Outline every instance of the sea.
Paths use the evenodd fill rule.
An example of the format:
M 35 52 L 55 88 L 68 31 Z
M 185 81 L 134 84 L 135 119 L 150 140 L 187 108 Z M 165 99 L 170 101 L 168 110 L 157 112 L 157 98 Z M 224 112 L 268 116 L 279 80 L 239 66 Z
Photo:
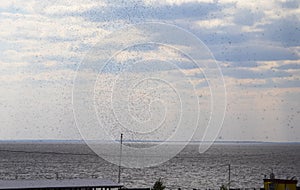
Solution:
M 227 185 L 229 181 L 229 163 L 230 165 L 230 187 L 246 189 L 263 187 L 263 178 L 269 178 L 270 172 L 274 172 L 276 178 L 290 179 L 294 177 L 300 181 L 300 143 L 214 143 L 205 153 L 199 154 L 197 142 L 188 145 L 176 156 L 162 164 L 156 166 L 143 168 L 121 168 L 121 181 L 126 188 L 151 187 L 158 179 L 162 180 L 167 189 L 218 189 L 223 185 Z M 55 179 L 91 178 L 102 178 L 117 181 L 119 168 L 118 165 L 113 164 L 103 159 L 92 151 L 88 146 L 83 143 L 50 142 L 0 142 L 0 179 L 4 180 L 37 179 Z

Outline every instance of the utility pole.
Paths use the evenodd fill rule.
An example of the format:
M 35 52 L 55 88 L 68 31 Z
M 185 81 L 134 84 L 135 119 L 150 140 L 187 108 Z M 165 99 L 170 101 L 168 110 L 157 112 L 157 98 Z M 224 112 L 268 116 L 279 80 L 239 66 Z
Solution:
M 120 156 L 119 160 L 119 164 L 118 179 L 118 183 L 122 182 L 121 181 L 121 171 L 122 157 L 122 147 L 123 139 L 123 135 L 121 132 L 120 143 L 120 155 L 118 156 Z
M 230 185 L 231 181 L 230 177 L 231 179 L 231 166 L 232 165 L 228 164 L 228 168 L 229 172 L 228 177 L 228 190 L 230 190 Z

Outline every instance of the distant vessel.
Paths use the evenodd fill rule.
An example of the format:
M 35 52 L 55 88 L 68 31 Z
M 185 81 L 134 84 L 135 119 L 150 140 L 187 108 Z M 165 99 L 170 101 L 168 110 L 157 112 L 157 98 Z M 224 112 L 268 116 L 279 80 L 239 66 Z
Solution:
M 281 179 L 275 178 L 275 176 L 273 172 L 270 174 L 270 178 L 268 180 L 267 178 L 263 179 L 264 181 L 264 189 L 267 190 L 297 190 L 297 183 L 298 181 L 293 177 L 290 179 Z

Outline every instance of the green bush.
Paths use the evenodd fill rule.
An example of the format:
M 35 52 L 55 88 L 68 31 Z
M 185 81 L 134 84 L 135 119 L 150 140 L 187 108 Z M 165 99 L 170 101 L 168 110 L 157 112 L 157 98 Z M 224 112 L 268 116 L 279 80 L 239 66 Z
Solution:
M 223 184 L 220 188 L 220 190 L 227 190 L 227 187 L 224 185 Z
M 164 186 L 162 181 L 160 177 L 159 180 L 156 181 L 152 189 L 155 190 L 164 190 L 165 188 L 165 186 Z

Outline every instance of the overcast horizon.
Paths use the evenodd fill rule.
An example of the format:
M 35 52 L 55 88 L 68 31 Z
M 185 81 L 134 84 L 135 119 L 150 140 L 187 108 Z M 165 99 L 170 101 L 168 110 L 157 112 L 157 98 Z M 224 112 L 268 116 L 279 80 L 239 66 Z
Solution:
M 67 143 L 81 143 L 86 144 L 86 142 L 90 142 L 88 140 L 78 139 L 67 140 L 63 139 L 64 140 L 54 139 L 19 139 L 15 140 L 11 139 L 12 140 L 0 140 L 0 142 L 25 142 L 31 142 L 44 143 L 51 142 L 56 143 L 54 142 L 60 143 L 58 142 Z M 272 143 L 279 144 L 287 144 L 291 143 L 292 144 L 296 144 L 300 143 L 300 142 L 296 141 L 242 141 L 240 140 L 236 141 L 216 140 L 214 141 L 207 141 L 207 143 L 211 143 L 212 142 L 212 144 L 220 143 L 224 143 L 245 144 L 259 144 L 264 143 L 268 144 L 269 143 L 274 144 Z M 187 141 L 167 141 L 141 140 L 125 140 L 122 142 L 135 142 L 144 143 L 142 142 L 149 143 L 157 143 L 161 142 L 174 143 L 180 143 L 180 142 L 184 143 Z M 186 142 L 193 143 L 197 143 L 204 142 L 205 144 L 205 141 L 203 141 L 192 140 Z M 117 139 L 116 140 L 108 141 L 103 141 L 99 140 L 99 142 L 119 142 Z
M 300 142 L 300 79 L 300 1 L 295 0 L 287 1 L 268 1 L 194 0 L 177 0 L 151 1 L 145 0 L 121 1 L 66 0 L 56 1 L 40 1 L 36 0 L 20 1 L 0 1 L 0 113 L 0 140 L 82 140 L 74 119 L 72 100 L 72 90 L 77 69 L 88 52 L 100 41 L 108 35 L 130 25 L 148 22 L 158 22 L 178 26 L 198 37 L 209 48 L 221 70 L 226 88 L 227 105 L 223 125 L 215 141 L 252 141 L 275 142 Z M 183 61 L 182 70 L 192 76 L 192 80 L 197 90 L 206 88 L 202 75 L 196 72 L 194 68 Z M 138 50 L 141 56 L 152 56 L 157 51 L 166 51 L 161 47 L 149 47 Z M 193 136 L 193 141 L 200 141 L 202 132 Z M 160 70 L 163 75 L 170 70 L 161 65 Z M 200 97 L 206 98 L 207 91 L 199 91 Z M 102 78 L 109 77 L 110 73 L 104 73 Z M 132 75 L 136 76 L 140 73 L 135 70 Z M 125 140 L 131 138 L 125 135 Z

